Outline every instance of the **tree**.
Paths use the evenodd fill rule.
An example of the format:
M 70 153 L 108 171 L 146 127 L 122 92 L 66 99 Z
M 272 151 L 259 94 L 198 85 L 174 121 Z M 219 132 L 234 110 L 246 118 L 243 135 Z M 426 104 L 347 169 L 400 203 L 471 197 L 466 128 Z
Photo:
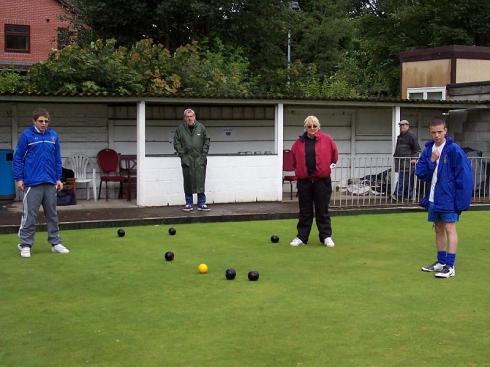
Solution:
M 359 61 L 372 83 L 368 90 L 369 94 L 387 93 L 394 96 L 399 96 L 399 52 L 417 48 L 432 47 L 455 44 L 469 45 L 490 46 L 490 2 L 486 1 L 466 0 L 379 0 L 377 1 L 353 1 L 356 5 L 351 11 L 358 23 L 354 48 L 359 57 Z
M 294 50 L 294 57 L 307 64 L 316 64 L 317 69 L 321 76 L 330 75 L 334 74 L 342 62 L 342 54 L 351 47 L 352 34 L 354 30 L 354 22 L 347 16 L 347 1 L 323 0 L 308 0 L 301 3 L 301 11 L 297 15 L 301 18 L 293 28 Z
M 128 47 L 143 38 L 151 38 L 164 45 L 171 53 L 180 47 L 195 41 L 202 47 L 213 45 L 216 39 L 220 39 L 225 47 L 239 49 L 248 60 L 259 78 L 263 78 L 263 85 L 274 84 L 274 70 L 286 67 L 287 24 L 286 19 L 289 1 L 285 0 L 210 0 L 206 1 L 190 0 L 185 2 L 178 0 L 147 0 L 143 1 L 125 0 L 76 0 L 80 11 L 78 20 L 73 19 L 71 23 L 86 24 L 93 33 L 93 37 L 102 39 L 113 38 L 120 44 Z
M 99 39 L 116 39 L 118 43 L 128 46 L 144 38 L 151 38 L 158 35 L 158 31 L 153 26 L 156 20 L 155 10 L 162 1 L 158 0 L 133 1 L 129 0 L 73 0 L 79 9 L 79 13 L 73 15 L 72 23 L 83 30 L 88 26 L 92 33 L 92 41 Z

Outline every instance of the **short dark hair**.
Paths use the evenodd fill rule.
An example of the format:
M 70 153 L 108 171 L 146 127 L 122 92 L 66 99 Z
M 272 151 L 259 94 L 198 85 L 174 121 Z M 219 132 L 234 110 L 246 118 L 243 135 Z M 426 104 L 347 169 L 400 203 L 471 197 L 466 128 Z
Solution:
M 49 113 L 46 109 L 42 108 L 38 108 L 34 110 L 32 116 L 33 120 L 36 121 L 40 116 L 45 117 L 49 119 L 50 117 Z
M 429 128 L 435 126 L 443 125 L 445 128 L 447 127 L 446 122 L 444 119 L 439 118 L 435 118 L 431 120 L 429 124 Z

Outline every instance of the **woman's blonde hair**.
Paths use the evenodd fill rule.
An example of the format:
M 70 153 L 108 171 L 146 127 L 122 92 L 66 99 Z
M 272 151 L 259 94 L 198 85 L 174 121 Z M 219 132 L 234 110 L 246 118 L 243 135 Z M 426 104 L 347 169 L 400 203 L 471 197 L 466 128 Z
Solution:
M 304 121 L 304 129 L 306 132 L 307 128 L 308 123 L 309 124 L 313 124 L 318 125 L 318 128 L 322 127 L 321 126 L 319 121 L 317 117 L 313 115 L 311 115 L 307 117 L 306 118 Z

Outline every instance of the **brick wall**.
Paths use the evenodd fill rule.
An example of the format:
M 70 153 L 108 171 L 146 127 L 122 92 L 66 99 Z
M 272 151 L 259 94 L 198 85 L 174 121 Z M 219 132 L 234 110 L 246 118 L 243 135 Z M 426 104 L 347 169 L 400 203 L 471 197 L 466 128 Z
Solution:
M 0 23 L 0 62 L 4 63 L 9 62 L 18 61 L 22 63 L 33 63 L 46 60 L 51 49 L 57 47 L 57 29 L 61 27 L 67 27 L 67 23 L 60 20 L 60 17 L 66 13 L 59 2 L 55 0 L 1 0 Z M 30 25 L 30 53 L 21 53 L 5 52 L 5 24 L 26 25 Z

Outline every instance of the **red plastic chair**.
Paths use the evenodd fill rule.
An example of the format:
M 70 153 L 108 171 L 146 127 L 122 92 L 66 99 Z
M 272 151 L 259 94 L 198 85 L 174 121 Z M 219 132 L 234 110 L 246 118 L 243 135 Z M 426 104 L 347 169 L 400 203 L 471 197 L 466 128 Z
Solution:
M 128 182 L 128 177 L 124 175 L 120 175 L 118 171 L 119 163 L 119 156 L 117 152 L 111 149 L 102 149 L 97 155 L 97 162 L 101 171 L 99 190 L 99 200 L 101 193 L 102 182 L 105 182 L 106 192 L 106 200 L 108 200 L 108 190 L 107 188 L 108 182 L 120 182 L 119 195 L 120 199 L 122 195 L 122 184 Z
M 289 172 L 294 172 L 294 168 L 292 162 L 293 162 L 291 150 L 283 150 L 283 183 L 288 182 L 290 183 L 290 187 L 291 201 L 293 198 L 293 192 L 292 188 L 293 186 L 293 182 L 297 182 L 297 177 L 296 175 L 286 174 Z

